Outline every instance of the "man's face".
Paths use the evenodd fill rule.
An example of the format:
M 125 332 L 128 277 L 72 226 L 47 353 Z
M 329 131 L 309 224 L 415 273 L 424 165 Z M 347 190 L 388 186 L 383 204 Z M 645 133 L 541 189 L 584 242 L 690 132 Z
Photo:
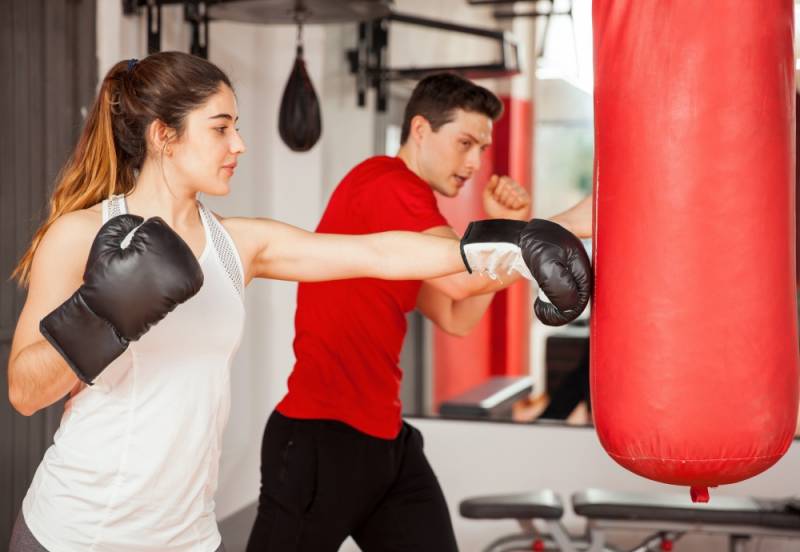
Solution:
M 482 154 L 491 144 L 492 120 L 484 114 L 456 109 L 453 113 L 453 119 L 434 132 L 427 123 L 420 133 L 420 144 L 418 160 L 420 176 L 430 184 L 434 190 L 448 197 L 455 197 L 463 186 L 480 168 Z

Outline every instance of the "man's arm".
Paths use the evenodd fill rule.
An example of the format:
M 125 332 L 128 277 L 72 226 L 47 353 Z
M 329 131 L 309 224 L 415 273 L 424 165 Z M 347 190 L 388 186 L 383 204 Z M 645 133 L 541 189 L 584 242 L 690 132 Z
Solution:
M 417 300 L 417 308 L 428 318 L 444 331 L 452 335 L 463 336 L 469 333 L 478 323 L 491 302 L 496 291 L 503 289 L 519 279 L 519 275 L 515 273 L 504 278 L 495 280 L 481 273 L 470 274 L 465 271 L 460 273 L 424 281 Z M 425 233 L 459 240 L 452 228 L 442 226 L 429 229 Z
M 458 300 L 454 300 L 428 282 L 423 282 L 417 301 L 417 307 L 420 312 L 448 334 L 460 337 L 466 336 L 478 323 L 494 297 L 494 291 Z
M 550 220 L 562 226 L 574 234 L 579 238 L 588 238 L 592 237 L 593 229 L 593 194 L 591 194 L 567 210 L 550 218 Z

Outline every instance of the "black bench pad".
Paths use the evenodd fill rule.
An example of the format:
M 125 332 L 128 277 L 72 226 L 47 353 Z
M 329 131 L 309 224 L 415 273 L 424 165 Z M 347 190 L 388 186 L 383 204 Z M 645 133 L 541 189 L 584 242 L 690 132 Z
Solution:
M 800 530 L 800 512 L 796 509 L 797 499 L 757 499 L 745 497 L 712 496 L 709 503 L 692 503 L 688 494 L 674 494 L 624 493 L 595 489 L 589 489 L 572 495 L 572 503 L 575 513 L 590 519 L 675 522 L 726 525 L 745 525 L 774 528 Z
M 564 514 L 563 504 L 559 496 L 553 490 L 540 490 L 542 491 L 515 494 L 483 496 L 466 499 L 460 503 L 460 512 L 463 517 L 473 519 L 560 519 Z

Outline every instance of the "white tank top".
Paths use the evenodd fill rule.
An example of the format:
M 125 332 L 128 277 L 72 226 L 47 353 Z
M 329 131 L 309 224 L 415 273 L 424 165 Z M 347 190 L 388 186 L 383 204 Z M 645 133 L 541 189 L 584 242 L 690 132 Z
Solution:
M 36 539 L 51 552 L 215 551 L 221 543 L 213 508 L 222 436 L 229 412 L 229 374 L 232 358 L 238 347 L 244 325 L 243 270 L 235 245 L 221 223 L 198 202 L 206 239 L 205 248 L 198 260 L 205 276 L 199 293 L 170 313 L 105 369 L 93 385 L 82 389 L 68 401 L 59 428 L 34 477 L 23 504 L 23 517 Z M 127 211 L 124 196 L 115 196 L 103 202 L 103 221 Z

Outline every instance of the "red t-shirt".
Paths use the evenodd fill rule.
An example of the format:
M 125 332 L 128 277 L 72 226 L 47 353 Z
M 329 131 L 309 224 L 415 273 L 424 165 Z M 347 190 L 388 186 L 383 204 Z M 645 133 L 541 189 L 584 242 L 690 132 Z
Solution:
M 402 375 L 398 362 L 406 328 L 405 314 L 415 308 L 421 281 L 390 281 L 362 278 L 318 283 L 301 283 L 298 288 L 294 347 L 296 363 L 288 381 L 288 393 L 276 408 L 282 414 L 292 418 L 338 420 L 372 436 L 387 439 L 395 438 L 401 426 L 400 382 Z M 440 212 L 430 186 L 408 169 L 401 159 L 380 156 L 368 159 L 351 170 L 334 191 L 317 229 L 321 233 L 360 234 L 394 230 L 420 231 L 449 224 Z

